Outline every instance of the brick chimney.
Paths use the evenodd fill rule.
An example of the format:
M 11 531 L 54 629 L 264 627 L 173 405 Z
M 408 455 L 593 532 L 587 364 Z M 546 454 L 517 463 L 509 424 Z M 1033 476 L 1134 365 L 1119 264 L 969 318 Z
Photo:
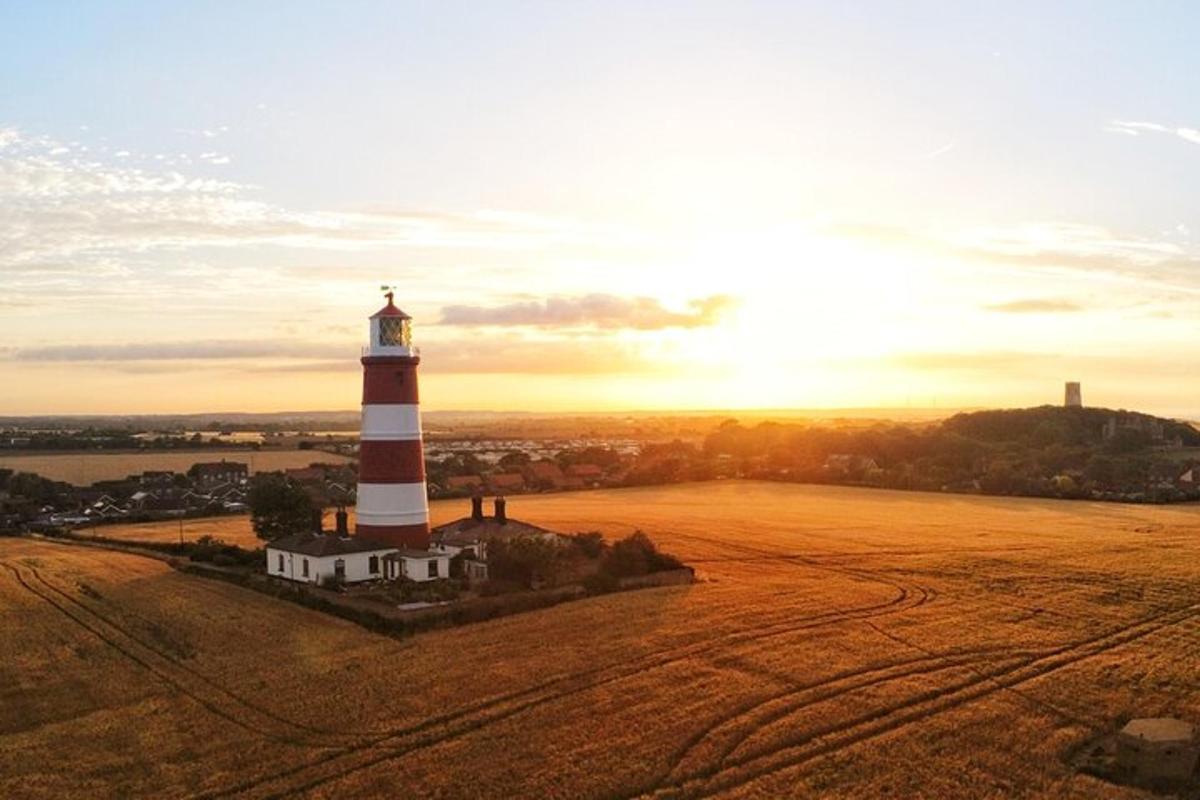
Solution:
M 494 501 L 494 515 L 497 523 L 503 525 L 507 523 L 506 510 L 506 498 L 502 497 L 496 497 Z
M 323 533 L 323 527 L 322 523 L 323 511 L 319 508 L 313 508 L 311 511 L 311 520 L 312 530 L 317 533 Z
M 336 532 L 339 537 L 345 537 L 349 536 L 348 525 L 348 514 L 344 506 L 339 506 L 335 514 L 336 526 Z
M 472 506 L 472 511 L 471 516 L 473 520 L 480 521 L 484 520 L 483 503 L 483 496 L 476 494 L 471 498 Z

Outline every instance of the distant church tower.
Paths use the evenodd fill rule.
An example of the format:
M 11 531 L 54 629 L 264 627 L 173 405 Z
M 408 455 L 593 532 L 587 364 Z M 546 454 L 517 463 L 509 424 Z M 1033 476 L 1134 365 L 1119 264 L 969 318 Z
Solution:
M 1081 383 L 1077 382 L 1067 382 L 1065 385 L 1065 400 L 1064 405 L 1067 407 L 1082 407 Z
M 418 398 L 417 367 L 420 361 L 418 353 L 411 345 L 411 317 L 394 305 L 393 292 L 386 293 L 387 305 L 370 318 L 370 342 L 363 352 L 364 377 L 356 513 L 356 535 L 366 540 L 403 548 L 428 549 L 430 532 Z

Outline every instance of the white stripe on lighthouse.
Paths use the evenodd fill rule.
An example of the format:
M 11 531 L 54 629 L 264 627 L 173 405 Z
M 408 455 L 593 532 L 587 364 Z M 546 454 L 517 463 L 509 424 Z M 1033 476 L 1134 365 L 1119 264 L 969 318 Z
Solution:
M 360 439 L 366 441 L 411 440 L 421 439 L 421 425 L 418 404 L 368 404 L 362 406 L 362 417 Z
M 382 484 L 360 483 L 357 490 L 357 523 L 368 525 L 407 525 L 428 522 L 428 509 L 425 482 L 419 483 Z

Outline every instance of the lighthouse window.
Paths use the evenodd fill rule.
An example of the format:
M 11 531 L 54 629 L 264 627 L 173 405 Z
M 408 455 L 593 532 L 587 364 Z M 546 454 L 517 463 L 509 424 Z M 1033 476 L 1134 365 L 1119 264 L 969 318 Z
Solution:
M 383 346 L 408 346 L 410 339 L 410 333 L 409 320 L 398 317 L 384 317 L 380 319 L 379 332 L 379 343 Z

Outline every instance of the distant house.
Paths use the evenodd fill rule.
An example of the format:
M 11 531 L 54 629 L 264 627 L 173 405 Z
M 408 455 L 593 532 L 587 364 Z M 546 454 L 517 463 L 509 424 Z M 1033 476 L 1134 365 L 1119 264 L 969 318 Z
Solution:
M 880 468 L 873 458 L 852 454 L 831 454 L 825 460 L 823 468 L 826 472 L 840 475 L 861 474 L 870 474 L 879 472 Z
M 528 486 L 539 489 L 558 489 L 563 488 L 565 475 L 557 463 L 550 461 L 540 461 L 527 464 L 523 469 L 523 475 Z
M 525 481 L 523 476 L 519 473 L 497 473 L 487 476 L 486 482 L 490 490 L 494 493 L 500 494 L 508 492 L 519 492 L 525 488 Z
M 219 462 L 203 462 L 194 464 L 189 471 L 189 475 L 201 486 L 206 486 L 222 483 L 240 483 L 248 479 L 248 466 L 243 463 L 223 460 Z
M 581 488 L 584 486 L 599 486 L 604 477 L 604 472 L 602 468 L 595 464 L 586 463 L 569 465 L 566 470 L 566 477 L 582 485 L 582 486 L 573 486 L 569 488 Z
M 336 501 L 347 502 L 353 502 L 356 497 L 356 487 L 352 484 L 346 484 L 334 481 L 329 481 L 326 486 L 328 496 Z
M 446 479 L 446 488 L 449 493 L 469 493 L 475 490 L 482 488 L 484 484 L 483 479 L 478 475 L 467 475 L 465 476 L 453 476 Z
M 1178 477 L 1177 482 L 1182 485 L 1188 487 L 1193 487 L 1196 483 L 1196 476 L 1194 468 L 1190 468 Z
M 287 468 L 284 475 L 291 480 L 301 483 L 324 483 L 325 479 L 325 470 L 317 465 L 312 465 L 302 468 Z
M 165 487 L 173 485 L 175 477 L 175 473 L 170 471 L 144 471 L 137 479 L 139 484 L 143 486 L 156 487 Z
M 305 532 L 281 538 L 266 544 L 267 575 L 303 583 L 320 584 L 332 579 L 347 583 L 402 578 L 422 582 L 449 576 L 449 556 L 444 553 L 402 550 L 365 541 L 358 538 L 325 533 Z

